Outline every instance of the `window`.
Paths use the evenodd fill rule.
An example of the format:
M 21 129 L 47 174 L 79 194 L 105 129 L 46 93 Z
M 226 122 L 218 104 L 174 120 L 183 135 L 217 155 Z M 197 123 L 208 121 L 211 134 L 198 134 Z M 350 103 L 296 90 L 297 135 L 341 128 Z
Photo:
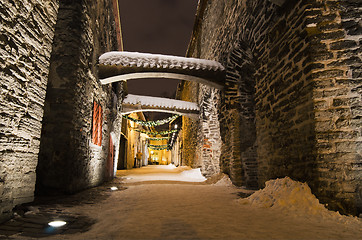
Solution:
M 92 132 L 92 142 L 97 145 L 100 146 L 101 146 L 102 140 L 102 114 L 103 114 L 101 105 L 94 101 L 93 110 Z

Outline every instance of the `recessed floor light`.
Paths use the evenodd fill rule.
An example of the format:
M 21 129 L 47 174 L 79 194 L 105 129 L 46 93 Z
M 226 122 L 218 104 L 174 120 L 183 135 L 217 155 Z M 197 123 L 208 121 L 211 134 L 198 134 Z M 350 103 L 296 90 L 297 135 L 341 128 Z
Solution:
M 110 189 L 113 191 L 118 190 L 118 188 L 116 187 L 111 187 Z
M 53 222 L 49 222 L 48 225 L 52 227 L 59 227 L 63 226 L 67 224 L 65 221 L 51 221 Z

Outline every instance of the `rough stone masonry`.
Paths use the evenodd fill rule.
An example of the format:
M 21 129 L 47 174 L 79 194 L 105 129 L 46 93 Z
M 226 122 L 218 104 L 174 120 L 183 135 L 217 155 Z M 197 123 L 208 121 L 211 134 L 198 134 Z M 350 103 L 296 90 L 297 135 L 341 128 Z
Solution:
M 53 49 L 50 61 L 50 69 L 42 131 L 37 173 L 36 194 L 47 194 L 51 192 L 62 193 L 73 193 L 99 184 L 113 176 L 114 169 L 113 162 L 114 151 L 110 144 L 119 147 L 118 141 L 120 134 L 120 122 L 122 118 L 117 114 L 122 94 L 122 85 L 116 84 L 102 86 L 98 78 L 97 58 L 102 54 L 117 49 L 117 38 L 113 12 L 112 1 L 61 1 L 60 5 L 53 44 Z M 98 114 L 98 120 L 100 124 L 97 129 L 93 128 L 96 118 L 94 114 Z M 98 142 L 95 142 L 92 134 L 94 130 L 98 130 Z M 99 112 L 92 111 L 97 104 Z
M 0 72 L 1 76 L 0 99 L 0 222 L 10 217 L 15 206 L 33 200 L 36 185 L 38 194 L 49 194 L 49 190 L 59 193 L 77 191 L 100 184 L 114 175 L 114 158 L 118 150 L 121 119 L 118 114 L 124 89 L 120 84 L 101 86 L 98 80 L 97 58 L 104 52 L 119 49 L 115 11 L 115 1 L 97 1 L 83 0 L 65 1 L 49 0 L 45 1 L 33 0 L 16 1 L 6 0 L 0 2 Z M 94 101 L 97 103 L 100 122 L 97 126 L 100 130 L 98 138 L 100 147 L 92 142 L 92 122 Z
M 222 140 L 220 162 L 221 171 L 229 174 L 235 184 L 253 188 L 262 187 L 265 181 L 274 178 L 288 176 L 296 180 L 307 182 L 320 200 L 331 208 L 345 213 L 360 214 L 362 210 L 362 123 L 361 100 L 362 78 L 361 72 L 362 14 L 362 2 L 358 0 L 308 0 L 276 1 L 254 0 L 214 1 L 202 0 L 199 5 L 193 36 L 188 51 L 188 56 L 204 58 L 221 62 L 226 68 L 225 89 L 221 92 L 193 83 L 182 83 L 179 95 L 182 99 L 198 102 L 208 113 L 206 118 L 203 114 L 198 122 L 186 121 L 183 127 L 185 137 L 192 131 L 200 133 L 193 139 L 205 139 L 209 142 L 216 141 L 220 135 Z M 203 152 L 209 148 L 210 144 L 206 145 L 201 141 L 195 141 L 193 150 L 184 148 L 184 155 L 196 155 L 199 162 L 203 163 Z M 209 139 L 209 132 L 220 123 L 220 133 Z M 219 123 L 206 125 L 202 122 L 217 118 Z
M 0 95 L 0 222 L 11 215 L 12 208 L 17 204 L 32 201 L 34 194 L 37 162 L 40 142 L 41 122 L 48 78 L 52 40 L 54 35 L 54 27 L 57 19 L 58 1 L 23 0 L 25 1 L 0 1 L 0 76 L 1 80 Z

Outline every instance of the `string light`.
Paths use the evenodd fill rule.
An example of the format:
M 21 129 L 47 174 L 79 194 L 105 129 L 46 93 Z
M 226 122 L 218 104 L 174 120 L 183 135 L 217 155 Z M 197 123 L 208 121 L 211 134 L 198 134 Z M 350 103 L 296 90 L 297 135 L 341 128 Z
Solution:
M 136 129 L 134 129 L 135 131 L 147 134 L 148 135 L 156 136 L 157 135 L 165 135 L 179 131 L 177 130 L 170 130 L 158 132 L 152 132 Z
M 140 125 L 149 127 L 153 127 L 163 125 L 172 121 L 180 116 L 181 115 L 174 115 L 165 119 L 153 121 L 145 121 L 133 118 L 128 115 L 123 115 L 123 118 L 127 119 Z
M 152 141 L 156 141 L 165 140 L 169 139 L 171 137 L 149 137 L 148 139 Z
M 149 144 L 147 145 L 150 149 L 155 150 L 167 150 L 165 149 L 169 150 L 169 145 L 151 145 Z

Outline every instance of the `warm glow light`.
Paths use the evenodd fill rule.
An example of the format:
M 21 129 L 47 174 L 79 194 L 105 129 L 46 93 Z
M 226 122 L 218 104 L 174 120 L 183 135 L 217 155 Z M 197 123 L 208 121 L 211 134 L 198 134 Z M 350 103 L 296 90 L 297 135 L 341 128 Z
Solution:
M 154 151 L 151 151 L 151 154 L 154 154 Z
M 118 190 L 118 188 L 116 187 L 111 187 L 110 189 L 113 191 Z
M 49 222 L 48 225 L 52 227 L 59 227 L 63 226 L 67 224 L 65 221 L 51 221 L 53 222 Z

